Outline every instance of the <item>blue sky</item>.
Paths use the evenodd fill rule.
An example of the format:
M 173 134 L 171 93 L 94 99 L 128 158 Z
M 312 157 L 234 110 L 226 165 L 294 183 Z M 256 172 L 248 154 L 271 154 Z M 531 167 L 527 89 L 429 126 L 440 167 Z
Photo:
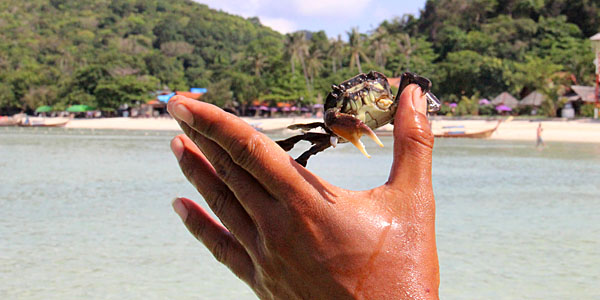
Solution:
M 255 16 L 260 18 L 261 23 L 282 33 L 286 33 L 304 29 L 312 31 L 324 30 L 329 37 L 335 37 L 340 33 L 345 40 L 347 31 L 354 27 L 358 27 L 360 32 L 364 33 L 373 29 L 385 20 L 390 20 L 397 16 L 399 17 L 405 14 L 419 15 L 419 10 L 424 8 L 426 0 L 394 0 L 269 0 L 193 0 L 197 2 L 206 4 L 211 8 L 221 10 L 231 14 L 242 16 L 246 18 Z

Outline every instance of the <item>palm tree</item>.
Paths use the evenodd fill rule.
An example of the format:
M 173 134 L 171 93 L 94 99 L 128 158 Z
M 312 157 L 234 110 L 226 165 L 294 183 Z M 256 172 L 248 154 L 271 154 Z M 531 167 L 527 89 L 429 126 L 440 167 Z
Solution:
M 406 66 L 405 70 L 408 71 L 410 70 L 411 57 L 412 53 L 416 50 L 417 45 L 412 43 L 409 35 L 405 33 L 406 34 L 401 34 L 400 38 L 398 42 L 398 46 L 400 50 L 401 53 L 405 56 L 406 60 Z M 399 68 L 400 73 L 402 73 L 402 69 L 401 71 L 402 65 L 400 65 Z
M 323 54 L 321 50 L 317 49 L 314 49 L 310 55 L 307 60 L 307 66 L 308 72 L 310 79 L 310 81 L 311 87 L 314 83 L 314 77 L 318 75 L 319 71 L 322 69 L 323 65 L 322 60 Z
M 362 73 L 362 68 L 360 62 L 360 57 L 363 57 L 366 61 L 370 61 L 364 52 L 364 37 L 361 35 L 356 27 L 354 27 L 351 32 L 347 32 L 349 39 L 349 44 L 351 56 L 350 59 L 350 69 L 356 64 L 360 73 Z
M 253 55 L 250 56 L 249 59 L 252 65 L 254 72 L 255 76 L 259 77 L 261 76 L 261 72 L 267 65 L 268 67 L 268 57 L 266 56 L 262 53 L 258 52 Z
M 332 62 L 332 70 L 334 74 L 338 72 L 337 71 L 338 64 L 341 69 L 341 62 L 343 54 L 344 47 L 344 43 L 341 39 L 341 35 L 338 35 L 338 36 L 337 40 L 331 40 L 331 45 L 328 52 L 328 56 L 331 58 Z
M 375 62 L 384 70 L 387 59 L 387 55 L 390 50 L 389 44 L 390 40 L 386 30 L 382 27 L 379 27 L 376 32 L 373 36 L 373 39 L 371 43 L 371 49 L 374 53 Z
M 295 35 L 292 34 L 288 34 L 287 37 L 285 45 L 285 52 L 288 57 L 289 57 L 292 71 L 292 73 L 295 73 L 295 62 L 296 56 L 295 58 L 296 53 L 295 52 L 296 46 Z
M 290 59 L 293 75 L 295 72 L 295 61 L 299 60 L 302 66 L 306 84 L 308 90 L 309 87 L 308 74 L 306 68 L 305 58 L 309 55 L 309 44 L 304 32 L 296 32 L 288 36 L 286 47 L 286 51 L 290 57 Z

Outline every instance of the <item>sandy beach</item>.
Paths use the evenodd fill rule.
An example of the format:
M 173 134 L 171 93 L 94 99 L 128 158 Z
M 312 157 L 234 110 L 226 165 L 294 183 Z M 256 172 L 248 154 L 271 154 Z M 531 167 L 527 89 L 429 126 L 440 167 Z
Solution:
M 545 141 L 580 142 L 587 143 L 600 143 L 600 122 L 593 122 L 589 120 L 561 121 L 543 121 L 513 120 L 501 124 L 498 129 L 490 138 L 496 140 L 510 140 L 535 141 L 537 125 L 541 122 L 544 130 L 542 136 Z M 171 118 L 102 118 L 98 119 L 72 119 L 65 128 L 113 129 L 136 130 L 180 130 L 178 124 Z M 285 130 L 287 125 L 299 123 L 319 122 L 323 119 L 311 118 L 295 117 L 297 118 L 241 118 L 254 127 L 264 132 L 269 132 Z M 432 120 L 432 128 L 435 133 L 440 133 L 448 129 L 443 128 L 450 126 L 464 126 L 459 129 L 468 132 L 476 132 L 496 127 L 497 121 L 475 120 Z M 393 127 L 391 125 L 383 126 L 382 131 L 391 131 Z

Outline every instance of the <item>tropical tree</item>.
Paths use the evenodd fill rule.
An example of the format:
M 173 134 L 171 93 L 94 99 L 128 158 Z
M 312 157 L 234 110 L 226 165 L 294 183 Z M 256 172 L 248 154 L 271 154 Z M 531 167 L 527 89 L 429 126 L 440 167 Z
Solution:
M 305 32 L 300 31 L 292 34 L 288 36 L 286 47 L 286 51 L 290 57 L 290 61 L 293 75 L 295 72 L 295 62 L 296 60 L 300 61 L 302 67 L 306 85 L 307 89 L 309 89 L 309 83 L 305 60 L 309 53 L 309 45 Z
M 405 58 L 406 60 L 406 66 L 404 66 L 405 71 L 410 71 L 411 65 L 411 56 L 418 46 L 411 41 L 411 37 L 407 34 L 400 34 L 397 44 L 400 51 Z M 398 69 L 398 73 L 402 73 L 403 70 Z M 399 66 L 400 69 L 403 66 Z
M 381 70 L 385 69 L 387 59 L 387 55 L 390 51 L 390 44 L 389 46 L 390 40 L 387 31 L 384 27 L 379 27 L 375 33 L 372 37 L 371 46 L 370 45 L 371 50 L 374 54 L 375 63 L 380 66 Z
M 263 54 L 263 53 L 259 52 L 255 53 L 249 57 L 249 61 L 252 65 L 255 77 L 259 77 L 261 76 L 261 72 L 268 64 L 268 57 Z
M 338 35 L 337 39 L 332 39 L 330 45 L 331 43 L 331 45 L 327 54 L 331 58 L 332 70 L 334 74 L 338 72 L 338 66 L 341 70 L 342 66 L 342 60 L 344 47 L 344 43 L 341 39 L 341 35 Z
M 314 84 L 314 77 L 316 77 L 319 73 L 323 66 L 322 59 L 323 55 L 320 49 L 315 49 L 310 55 L 307 60 L 307 67 L 311 86 L 315 85 Z
M 358 28 L 354 27 L 350 32 L 347 32 L 349 40 L 350 64 L 350 69 L 355 65 L 357 66 L 359 73 L 362 73 L 362 69 L 360 60 L 361 56 L 367 63 L 369 60 L 364 51 L 364 36 L 359 33 Z

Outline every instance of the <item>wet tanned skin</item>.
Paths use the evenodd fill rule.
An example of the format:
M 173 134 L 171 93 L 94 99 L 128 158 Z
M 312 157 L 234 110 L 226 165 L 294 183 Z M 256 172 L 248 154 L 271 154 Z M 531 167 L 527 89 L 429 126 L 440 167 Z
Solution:
M 187 179 L 198 189 L 222 224 L 215 220 L 194 201 L 184 198 L 175 199 L 173 205 L 190 232 L 208 248 L 216 258 L 250 286 L 261 299 L 438 299 L 439 271 L 435 239 L 435 204 L 431 181 L 431 162 L 433 139 L 425 113 L 427 103 L 417 85 L 410 85 L 402 93 L 394 124 L 394 160 L 388 182 L 369 191 L 352 191 L 333 186 L 298 164 L 274 142 L 238 118 L 212 105 L 178 96 L 169 101 L 168 110 L 179 122 L 185 134 L 172 139 L 171 146 Z

